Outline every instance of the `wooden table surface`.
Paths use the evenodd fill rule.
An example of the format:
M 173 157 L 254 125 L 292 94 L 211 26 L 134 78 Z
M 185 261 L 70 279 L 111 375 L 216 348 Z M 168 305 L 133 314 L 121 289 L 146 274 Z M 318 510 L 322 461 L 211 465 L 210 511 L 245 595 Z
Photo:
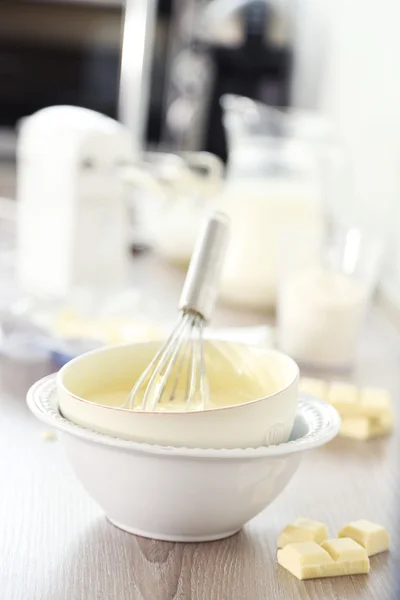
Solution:
M 115 529 L 81 488 L 70 469 L 59 441 L 45 441 L 40 437 L 44 427 L 28 411 L 24 398 L 28 385 L 48 370 L 48 364 L 18 365 L 3 358 L 0 364 L 0 470 L 2 481 L 0 496 L 0 600 L 292 600 L 296 599 L 325 600 L 391 600 L 396 598 L 396 567 L 399 563 L 397 516 L 400 490 L 398 478 L 399 439 L 395 434 L 386 439 L 360 443 L 337 439 L 324 447 L 306 454 L 298 472 L 280 497 L 237 535 L 224 541 L 199 544 L 173 544 L 138 538 Z M 300 582 L 276 564 L 276 541 L 279 532 L 288 522 L 301 515 L 325 521 L 332 536 L 348 521 L 363 517 L 386 525 L 392 535 L 393 547 L 391 552 L 371 558 L 371 571 L 369 575 Z M 372 315 L 362 343 L 359 362 L 352 378 L 359 383 L 383 385 L 390 389 L 397 404 L 399 397 L 400 337 L 381 314 L 377 312 Z M 134 281 L 158 300 L 163 312 L 169 316 L 176 300 L 181 278 L 174 270 L 155 270 L 148 258 L 138 258 L 134 267 Z M 253 324 L 263 321 L 259 316 L 220 310 L 216 322 L 222 324 Z

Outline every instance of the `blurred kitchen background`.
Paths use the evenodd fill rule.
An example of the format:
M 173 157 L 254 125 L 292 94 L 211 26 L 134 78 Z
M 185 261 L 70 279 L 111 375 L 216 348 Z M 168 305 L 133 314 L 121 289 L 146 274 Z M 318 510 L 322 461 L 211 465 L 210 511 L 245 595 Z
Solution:
M 351 0 L 142 0 L 1 0 L 0 5 L 0 196 L 5 197 L 1 216 L 12 221 L 9 197 L 30 208 L 17 229 L 22 240 L 45 226 L 32 215 L 43 216 L 50 206 L 45 194 L 57 195 L 57 182 L 43 187 L 45 152 L 52 156 L 47 168 L 65 191 L 67 178 L 75 177 L 73 168 L 66 174 L 64 151 L 72 138 L 65 137 L 82 117 L 71 113 L 45 113 L 30 125 L 24 118 L 47 107 L 65 105 L 87 108 L 122 122 L 123 128 L 115 132 L 115 159 L 123 166 L 120 177 L 131 193 L 129 246 L 134 253 L 148 252 L 153 246 L 169 263 L 186 266 L 203 206 L 222 196 L 221 207 L 232 211 L 235 250 L 231 252 L 221 294 L 228 304 L 254 311 L 275 308 L 278 226 L 300 224 L 316 233 L 316 202 L 325 236 L 329 236 L 333 223 L 372 241 L 354 261 L 368 262 L 369 289 L 378 286 L 388 306 L 400 310 L 400 244 L 399 240 L 400 168 L 400 39 L 398 29 L 400 6 L 395 0 Z M 19 283 L 26 292 L 49 291 L 53 284 L 35 287 L 32 264 L 20 257 Z M 263 201 L 270 193 L 282 199 L 282 209 Z M 49 253 L 48 245 L 36 257 L 51 281 L 51 272 L 40 257 Z M 84 193 L 77 183 L 67 203 Z M 251 280 L 248 264 L 260 263 Z M 30 243 L 20 242 L 31 259 Z M 90 136 L 97 127 L 93 120 L 86 133 Z M 124 239 L 121 229 L 109 238 Z M 314 198 L 302 211 L 305 196 Z M 92 159 L 86 157 L 84 167 L 93 167 Z M 264 241 L 275 239 L 272 251 Z M 99 120 L 100 134 L 108 128 Z M 3 225 L 3 247 L 8 229 Z M 184 204 L 175 200 L 188 197 Z
M 283 106 L 290 102 L 289 93 L 293 39 L 290 31 L 291 11 L 281 2 L 270 4 L 262 1 L 240 2 L 206 2 L 202 0 L 149 0 L 145 17 L 141 16 L 140 1 L 126 3 L 126 53 L 124 65 L 134 71 L 141 52 L 141 28 L 148 27 L 148 51 L 151 55 L 151 92 L 145 118 L 146 138 L 150 145 L 166 144 L 169 149 L 182 144 L 188 149 L 204 149 L 226 156 L 218 97 L 227 92 L 259 97 L 268 103 Z M 121 41 L 124 30 L 125 2 L 117 0 L 4 1 L 0 3 L 1 65 L 1 121 L 5 145 L 19 119 L 49 105 L 70 104 L 87 107 L 115 118 L 119 116 L 118 103 Z M 202 125 L 188 131 L 184 119 L 196 111 L 195 122 Z M 129 113 L 129 108 L 121 107 L 122 115 Z

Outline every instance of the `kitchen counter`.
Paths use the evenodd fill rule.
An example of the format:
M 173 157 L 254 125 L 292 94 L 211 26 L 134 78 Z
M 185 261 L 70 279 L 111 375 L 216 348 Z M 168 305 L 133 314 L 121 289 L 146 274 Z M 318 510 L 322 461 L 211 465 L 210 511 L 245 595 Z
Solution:
M 44 441 L 40 435 L 46 428 L 31 415 L 25 403 L 26 391 L 31 383 L 51 371 L 51 366 L 40 362 L 21 365 L 4 358 L 0 362 L 0 470 L 2 477 L 0 500 L 0 600 L 357 600 L 393 600 L 398 597 L 396 588 L 399 559 L 398 497 L 400 493 L 398 461 L 399 451 L 399 414 L 397 409 L 397 432 L 388 438 L 367 442 L 353 442 L 339 438 L 322 448 L 307 454 L 295 476 L 281 496 L 237 535 L 224 541 L 201 544 L 179 544 L 159 542 L 131 536 L 111 526 L 75 479 L 58 441 Z M 300 514 L 326 522 L 332 536 L 347 522 L 363 517 L 384 524 L 391 532 L 393 545 L 390 552 L 372 558 L 370 575 L 300 582 L 276 564 L 276 540 L 281 529 Z M 397 406 L 400 398 L 400 336 L 380 311 L 376 310 L 370 317 L 361 345 L 358 365 L 350 378 L 358 383 L 380 385 L 389 388 Z M 173 317 L 183 277 L 177 269 L 163 265 L 147 254 L 133 259 L 132 280 L 151 301 L 152 310 L 168 320 Z M 265 324 L 265 316 L 220 308 L 214 323 L 221 326 Z M 0 196 L 13 194 L 13 168 L 3 165 L 0 175 Z
M 153 541 L 126 534 L 108 523 L 100 510 L 84 492 L 71 471 L 58 441 L 46 441 L 40 436 L 45 427 L 30 414 L 25 403 L 25 393 L 31 383 L 49 371 L 49 365 L 37 363 L 21 366 L 3 358 L 0 363 L 0 461 L 3 484 L 0 496 L 0 597 L 5 600 L 295 600 L 391 600 L 396 598 L 396 567 L 399 563 L 399 541 L 396 504 L 400 490 L 398 475 L 398 436 L 362 443 L 337 439 L 326 446 L 306 455 L 297 473 L 281 496 L 237 535 L 223 541 L 200 544 L 178 544 Z M 281 528 L 299 515 L 325 521 L 332 536 L 347 522 L 363 517 L 384 524 L 392 534 L 393 546 L 391 551 L 371 558 L 371 574 L 300 582 L 276 564 L 276 541 Z M 361 347 L 359 363 L 352 377 L 358 383 L 382 385 L 390 389 L 397 404 L 400 392 L 400 340 L 398 334 L 378 311 L 371 316 Z M 173 268 L 166 268 L 148 255 L 134 259 L 133 271 L 134 281 L 152 299 L 159 299 L 161 312 L 168 318 L 173 314 L 183 275 Z M 264 322 L 264 317 L 220 309 L 215 324 L 228 325 L 249 325 Z

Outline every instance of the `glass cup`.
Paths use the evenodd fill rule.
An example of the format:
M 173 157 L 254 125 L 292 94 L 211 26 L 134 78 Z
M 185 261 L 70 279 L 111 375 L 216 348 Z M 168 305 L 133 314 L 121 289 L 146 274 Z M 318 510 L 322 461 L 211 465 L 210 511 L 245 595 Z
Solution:
M 356 356 L 358 343 L 371 297 L 375 287 L 383 252 L 382 241 L 355 227 L 346 229 L 337 227 L 328 240 L 305 229 L 286 229 L 281 238 L 279 255 L 280 261 L 278 299 L 278 344 L 280 349 L 291 356 L 302 366 L 339 371 L 351 368 Z

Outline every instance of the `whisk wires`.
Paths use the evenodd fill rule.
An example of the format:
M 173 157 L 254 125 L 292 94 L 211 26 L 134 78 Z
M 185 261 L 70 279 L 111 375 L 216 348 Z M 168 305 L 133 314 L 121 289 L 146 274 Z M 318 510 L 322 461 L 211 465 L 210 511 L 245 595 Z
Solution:
M 209 389 L 206 374 L 203 342 L 204 334 L 204 320 L 199 314 L 190 311 L 182 314 L 167 340 L 155 355 L 132 389 L 123 408 L 147 410 L 153 411 L 159 403 L 171 402 L 176 399 L 182 399 L 185 410 L 192 409 L 204 409 L 207 404 L 209 396 Z

